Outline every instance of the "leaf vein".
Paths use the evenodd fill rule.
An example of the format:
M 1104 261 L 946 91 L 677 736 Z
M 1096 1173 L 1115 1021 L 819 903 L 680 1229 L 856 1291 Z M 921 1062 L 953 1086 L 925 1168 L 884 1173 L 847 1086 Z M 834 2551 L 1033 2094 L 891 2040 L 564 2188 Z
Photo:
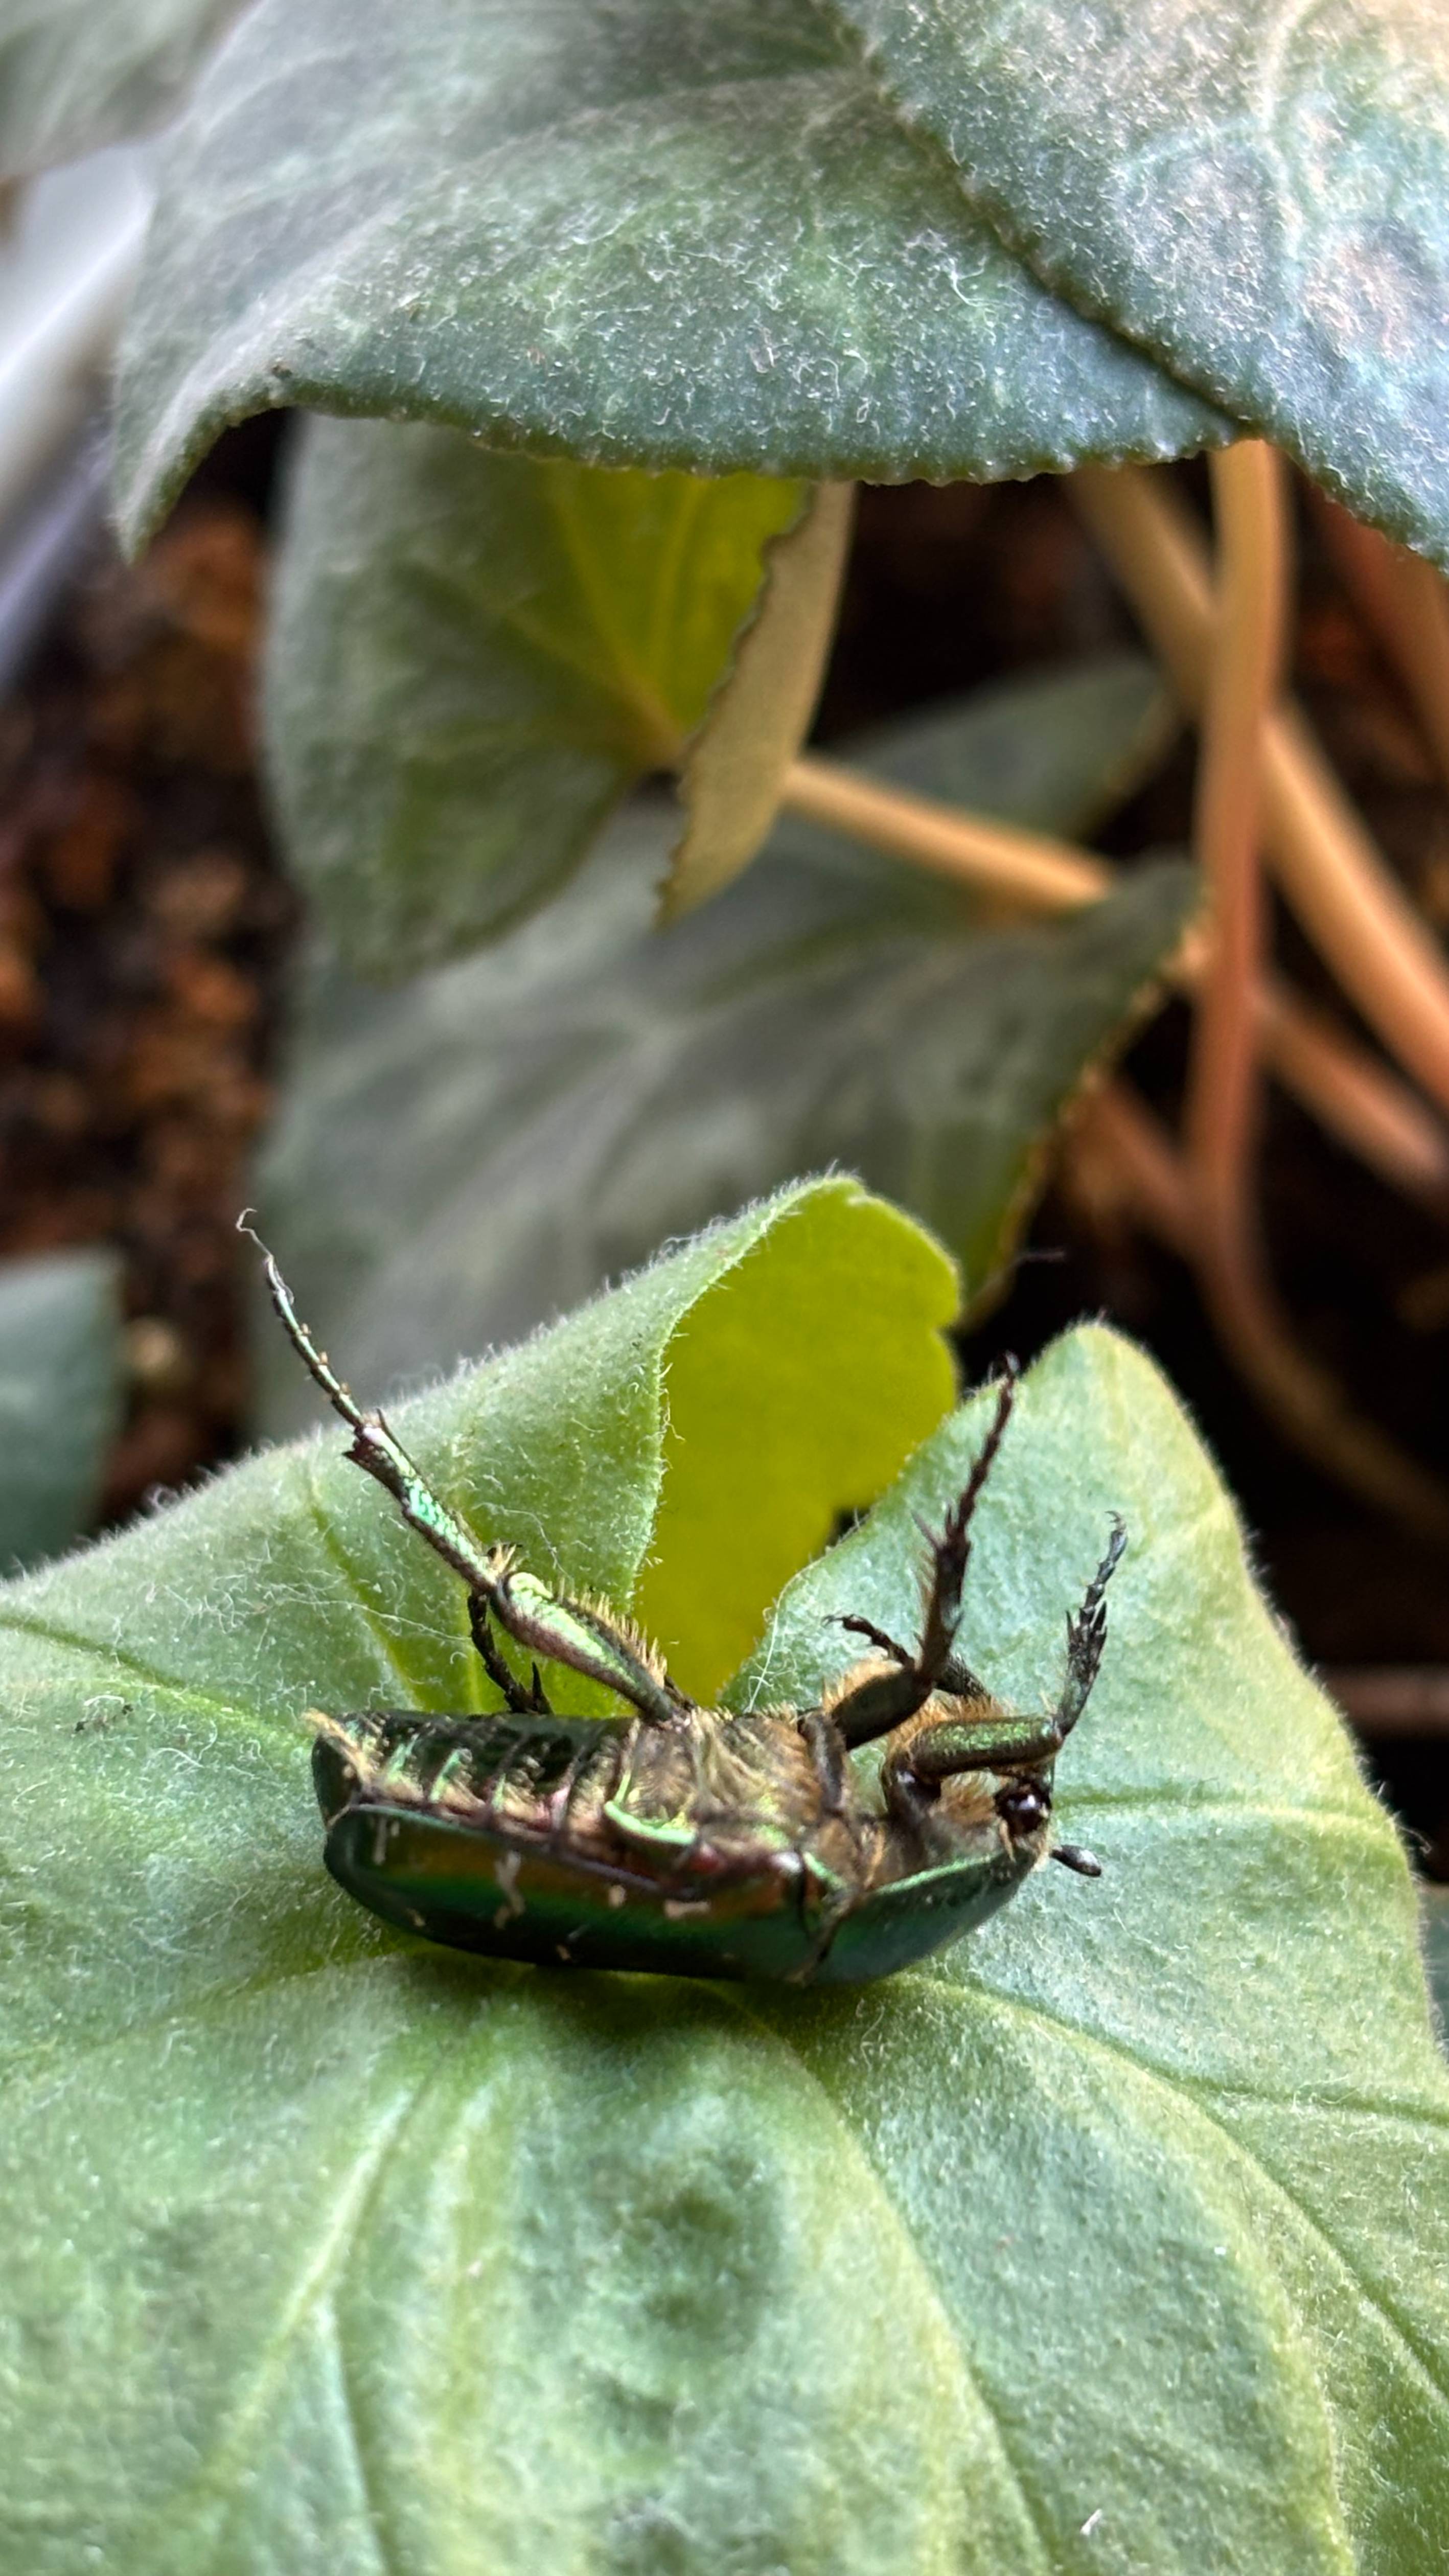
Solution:
M 743 2021 L 790 2058 L 795 2068 L 824 2104 L 832 2125 L 853 2161 L 866 2171 L 909 2265 L 922 2286 L 948 2340 L 958 2356 L 963 2378 L 992 2434 L 1042 2576 L 1052 2576 L 1055 2563 L 1038 2511 L 1008 2440 L 999 2415 L 965 2347 L 962 2336 L 922 2252 L 907 2229 L 880 2172 L 855 2132 L 851 2129 L 823 2081 L 785 2034 L 759 2018 L 739 1992 L 717 1990 Z
M 1449 2413 L 1449 2383 L 1440 2378 L 1434 2357 L 1421 2350 L 1412 2329 L 1361 2276 L 1347 2252 L 1289 2184 L 1209 2106 L 1206 2084 L 1201 2090 L 1147 2063 L 1112 2038 L 1086 2029 L 1020 1997 L 981 1988 L 982 2001 L 1071 2036 L 1086 2047 L 1133 2068 L 1147 2084 L 1195 2110 L 1204 2123 L 1292 2209 L 1306 2229 L 1329 2252 L 1349 2282 L 1365 2315 L 1376 2318 L 1391 2340 L 1398 2343 L 1417 2377 Z

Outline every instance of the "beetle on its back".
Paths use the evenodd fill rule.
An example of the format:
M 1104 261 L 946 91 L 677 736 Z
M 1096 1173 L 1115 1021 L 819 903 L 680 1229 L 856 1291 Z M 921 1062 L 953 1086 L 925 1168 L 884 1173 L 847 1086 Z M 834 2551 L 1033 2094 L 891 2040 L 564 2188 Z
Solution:
M 409 1711 L 313 1716 L 315 1784 L 326 1828 L 325 1862 L 342 1887 L 386 1920 L 458 1948 L 550 1964 L 820 1982 L 870 1979 L 907 1964 L 987 1919 L 1046 1855 L 1089 1877 L 1100 1873 L 1088 1853 L 1050 1843 L 1053 1761 L 1088 1700 L 1105 1644 L 1105 1590 L 1126 1543 L 1120 1521 L 1067 1633 L 1067 1676 L 1054 1713 L 1043 1720 L 1004 1709 L 954 1651 L 973 1515 L 1012 1412 L 1014 1374 L 1002 1378 L 993 1424 L 964 1489 L 931 1546 L 920 1643 L 907 1647 L 859 1616 L 842 1620 L 871 1650 L 814 1708 L 732 1712 L 699 1708 L 674 1684 L 655 1650 L 603 1604 L 552 1593 L 503 1546 L 483 1547 L 427 1486 L 380 1414 L 363 1412 L 302 1325 L 271 1255 L 266 1277 L 280 1318 L 308 1369 L 354 1434 L 349 1452 L 467 1586 L 471 1637 L 505 1707 L 497 1716 L 435 1717 Z M 535 1657 L 555 1661 L 611 1689 L 623 1706 L 617 1719 L 557 1715 L 543 1695 Z M 855 1770 L 852 1751 L 885 1738 L 878 1788 Z M 498 1631 L 530 1660 L 526 1684 L 503 1651 Z

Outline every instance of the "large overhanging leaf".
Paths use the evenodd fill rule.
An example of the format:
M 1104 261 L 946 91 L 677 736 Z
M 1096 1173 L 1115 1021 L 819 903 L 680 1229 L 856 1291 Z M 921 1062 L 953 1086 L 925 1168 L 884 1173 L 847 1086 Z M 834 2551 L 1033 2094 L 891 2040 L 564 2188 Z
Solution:
M 218 36 L 245 0 L 0 0 L 0 181 L 15 178 L 152 127 L 170 112 Z
M 225 423 L 278 403 L 458 424 L 511 444 L 604 462 L 881 479 L 1022 474 L 1085 460 L 1176 455 L 1226 437 L 1228 425 L 1125 345 L 1047 295 L 973 214 L 937 146 L 909 136 L 813 0 L 598 0 L 456 1 L 260 0 L 195 95 L 170 160 L 122 367 L 118 427 L 120 512 L 133 541 L 149 527 Z
M 377 1387 L 531 1327 L 674 1235 L 798 1171 L 843 1162 L 935 1224 L 959 1256 L 976 1299 L 1009 1256 L 1055 1116 L 1174 947 L 1195 897 L 1191 871 L 1171 861 L 1130 876 L 1112 900 L 1068 923 L 992 932 L 958 892 L 791 820 L 745 878 L 700 912 L 659 934 L 651 926 L 671 826 L 660 812 L 623 817 L 569 891 L 541 919 L 485 954 L 386 996 L 319 969 L 304 1000 L 283 1107 L 260 1177 L 264 1222 L 320 1331 Z M 1151 674 L 1136 659 L 989 694 L 983 701 L 892 728 L 866 756 L 888 776 L 1047 828 L 1071 830 L 1157 739 Z M 304 1393 L 269 1331 L 260 1350 L 267 1427 L 294 1427 Z
M 0 1569 L 38 1559 L 66 1548 L 81 1533 L 98 1499 L 105 1454 L 120 1418 L 121 1340 L 118 1263 L 108 1251 L 75 1251 L 6 1262 L 0 1271 Z
M 1449 565 L 1449 17 L 1439 0 L 1329 0 L 1326 6 L 1267 9 L 1254 0 L 1154 0 L 850 0 L 828 0 L 836 17 L 867 39 L 872 65 L 917 126 L 946 144 L 974 201 L 1055 289 L 1130 335 L 1185 381 L 1276 440 L 1360 515 Z
M 1083 2556 L 1116 2573 L 1428 2571 L 1439 2543 L 1449 2400 L 1449 2081 L 1431 2043 L 1406 1867 L 1335 1723 L 1252 1590 L 1232 1512 L 1176 1406 L 1144 1359 L 1099 1329 L 1068 1336 L 1031 1375 L 980 1518 L 968 1614 L 972 1658 L 1028 1706 L 1057 1681 L 1061 1628 L 1117 1508 L 1131 1524 L 1102 1679 L 1062 1768 L 1064 1827 L 1094 1840 L 1109 1874 L 1093 1888 L 1044 1870 L 1000 1920 L 932 1971 L 837 1997 L 499 1969 L 387 1935 L 324 1879 L 298 1714 L 306 1705 L 475 1705 L 458 1592 L 329 1441 L 240 1469 L 121 1540 L 0 1596 L 7 1870 L 0 2530 L 26 2576 L 382 2576 L 530 2576 L 541 2567 L 805 2576 L 1054 2575 Z M 744 1220 L 561 1328 L 406 1409 L 399 1426 L 453 1500 L 568 1574 L 665 1607 L 687 1663 L 723 1583 L 760 1618 L 762 1559 L 740 1581 L 732 1553 L 802 1474 L 813 1504 L 864 1492 L 940 1407 L 943 1266 L 911 1229 L 837 1182 Z M 918 1616 L 916 1509 L 938 1515 L 980 1443 L 980 1405 L 948 1420 L 875 1515 L 799 1583 L 731 1698 L 810 1685 L 851 1651 L 821 1614 L 849 1603 L 896 1627 Z
M 798 481 L 614 471 L 485 452 L 453 433 L 372 423 L 312 422 L 291 486 L 265 693 L 269 760 L 294 867 L 349 967 L 388 980 L 457 953 L 543 901 L 581 859 L 605 814 L 646 771 L 677 766 L 702 718 L 719 719 L 710 702 L 756 600 L 771 549 L 811 500 Z M 835 587 L 829 564 L 806 604 L 828 628 Z

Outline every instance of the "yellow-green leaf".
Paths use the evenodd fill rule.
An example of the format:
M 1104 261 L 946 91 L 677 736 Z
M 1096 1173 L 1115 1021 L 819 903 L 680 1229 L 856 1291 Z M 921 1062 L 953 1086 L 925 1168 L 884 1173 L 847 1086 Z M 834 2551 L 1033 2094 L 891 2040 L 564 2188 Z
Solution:
M 774 823 L 786 769 L 799 750 L 812 720 L 833 635 L 853 516 L 853 486 L 820 485 L 796 525 L 771 543 L 757 611 L 736 645 L 734 658 L 689 749 L 681 786 L 688 824 L 672 856 L 661 905 L 663 919 L 673 919 L 719 891 L 751 862 Z

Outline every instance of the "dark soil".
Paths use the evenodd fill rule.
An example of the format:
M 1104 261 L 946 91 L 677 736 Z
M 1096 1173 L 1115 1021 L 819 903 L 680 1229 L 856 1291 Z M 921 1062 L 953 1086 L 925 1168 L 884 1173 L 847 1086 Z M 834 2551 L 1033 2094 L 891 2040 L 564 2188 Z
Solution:
M 263 551 L 256 513 L 232 497 L 195 499 L 136 571 L 124 570 L 104 543 L 20 691 L 0 713 L 0 1255 L 108 1240 L 124 1253 L 132 1383 L 130 1413 L 106 1481 L 106 1515 L 122 1517 L 153 1487 L 177 1485 L 234 1447 L 247 1400 L 235 1224 L 251 1144 L 267 1114 L 280 973 L 295 909 L 269 847 L 254 780 L 251 708 Z
M 134 1394 L 107 1488 L 108 1518 L 230 1454 L 244 1435 L 246 1388 L 236 1219 L 252 1144 L 265 1120 L 294 906 L 269 845 L 253 770 L 251 703 L 275 423 L 226 440 L 184 510 L 138 570 L 123 570 L 104 543 L 0 721 L 0 1254 L 109 1239 L 125 1254 Z M 1444 1560 L 1355 1504 L 1279 1439 L 1219 1353 L 1184 1268 L 1155 1245 L 1049 1195 L 1003 1299 L 964 1347 L 973 1376 L 1007 1347 L 1024 1357 L 1082 1311 L 1107 1312 L 1162 1358 L 1237 1488 L 1266 1584 L 1312 1658 L 1330 1663 L 1449 1663 L 1449 1587 Z M 841 631 L 817 731 L 826 741 L 911 704 L 1132 638 L 1127 618 L 1055 483 L 866 492 Z M 1305 1343 L 1406 1446 L 1440 1464 L 1449 1384 L 1449 1231 L 1375 1182 L 1275 1093 L 1263 1147 L 1264 1206 L 1273 1271 Z M 1433 920 L 1449 923 L 1449 807 L 1396 685 L 1307 529 L 1297 679 L 1374 831 Z M 1402 1811 L 1449 1877 L 1449 1743 L 1374 1746 Z M 1192 763 L 1185 743 L 1106 838 L 1122 854 L 1186 839 Z M 1136 1044 L 1131 1077 L 1170 1116 L 1180 1091 L 1185 1022 L 1171 1009 Z M 1306 989 L 1329 999 L 1316 965 L 1287 932 L 1284 954 Z

